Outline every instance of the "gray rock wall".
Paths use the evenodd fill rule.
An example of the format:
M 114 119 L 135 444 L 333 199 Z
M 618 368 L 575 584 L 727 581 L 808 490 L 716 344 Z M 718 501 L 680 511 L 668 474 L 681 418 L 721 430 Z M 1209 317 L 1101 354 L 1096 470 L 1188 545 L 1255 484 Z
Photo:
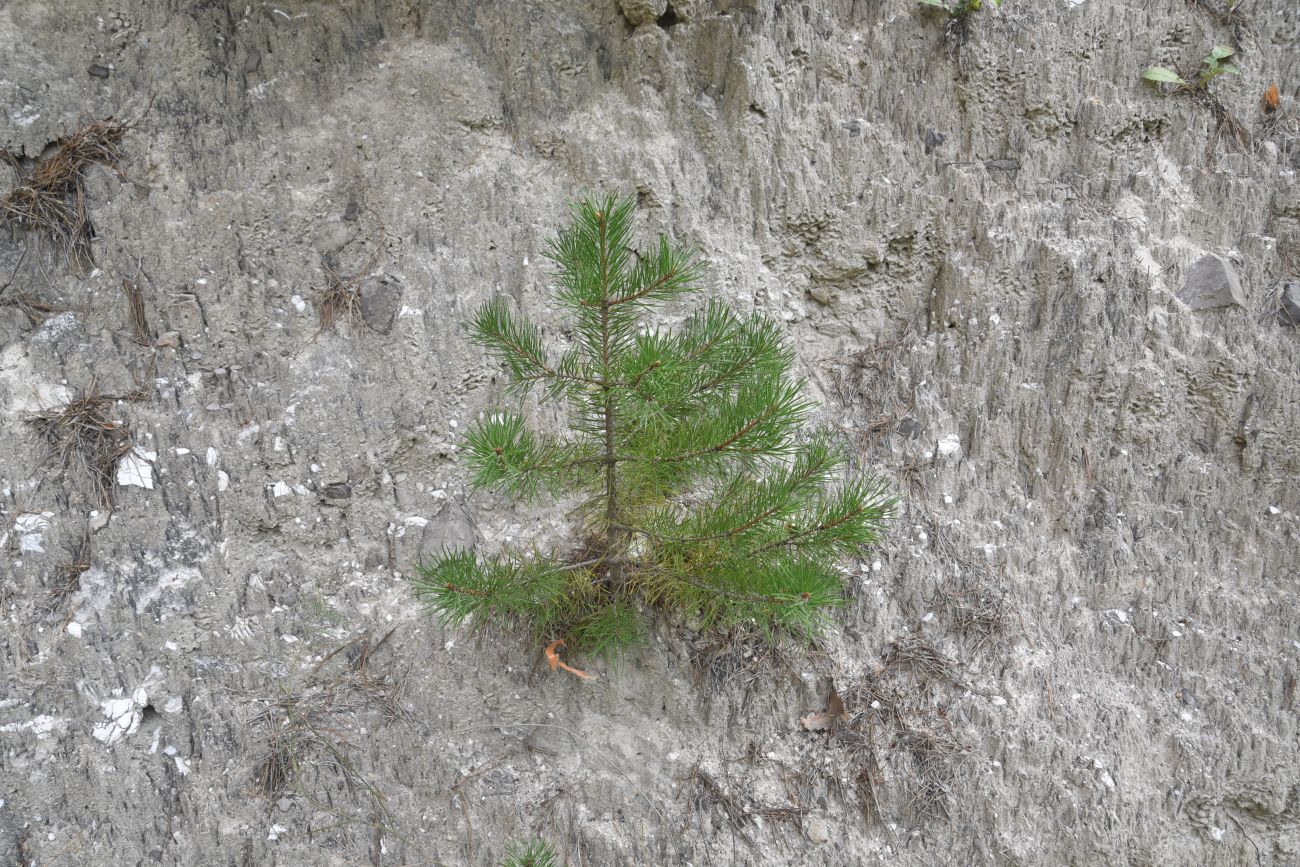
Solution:
M 30 159 L 90 119 L 132 119 L 120 175 L 95 168 L 85 184 L 96 268 L 79 273 L 39 234 L 5 230 L 1 247 L 0 352 L 1 854 L 21 864 L 496 864 L 511 840 L 548 837 L 568 864 L 1300 864 L 1300 625 L 1300 332 L 1279 318 L 1286 281 L 1300 278 L 1300 12 L 1290 0 L 1247 0 L 1230 16 L 1217 2 L 1012 1 L 977 15 L 965 45 L 945 41 L 943 19 L 902 0 L 631 2 L 89 2 L 0 3 L 0 146 Z M 419 610 L 406 579 L 422 552 L 444 545 L 563 539 L 561 512 L 468 493 L 456 444 L 475 417 L 502 397 L 497 369 L 467 343 L 460 321 L 499 292 L 546 319 L 547 269 L 541 253 L 576 193 L 635 192 L 644 227 L 700 248 L 713 294 L 786 321 L 812 390 L 865 467 L 888 476 L 904 500 L 886 544 L 851 569 L 843 628 L 811 654 L 716 643 L 664 624 L 654 645 L 588 684 L 553 674 L 515 637 L 443 627 Z M 61 472 L 29 418 L 92 388 L 108 396 L 101 417 L 128 425 L 137 449 L 110 513 L 78 472 Z M 1195 65 L 1213 43 L 1236 43 L 1243 74 L 1213 82 L 1220 103 L 1157 94 L 1138 77 L 1149 63 Z M 1214 253 L 1240 281 L 1227 306 L 1195 310 L 1180 298 L 1194 263 Z M 798 718 L 823 708 L 833 682 L 851 717 L 832 734 L 801 731 Z M 359 291 L 359 304 L 322 329 L 321 305 L 332 284 Z M 140 287 L 149 333 L 135 341 L 123 280 Z M 1259 99 L 1276 81 L 1281 105 L 1265 114 Z

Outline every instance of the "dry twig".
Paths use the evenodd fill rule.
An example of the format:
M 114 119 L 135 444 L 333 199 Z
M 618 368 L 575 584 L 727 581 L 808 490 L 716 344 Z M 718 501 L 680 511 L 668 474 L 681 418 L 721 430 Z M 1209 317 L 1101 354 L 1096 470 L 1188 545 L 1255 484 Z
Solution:
M 139 344 L 146 347 L 154 345 L 154 338 L 149 328 L 144 305 L 143 294 L 137 283 L 130 280 L 123 280 L 122 287 L 127 297 L 129 317 L 133 332 L 133 339 Z

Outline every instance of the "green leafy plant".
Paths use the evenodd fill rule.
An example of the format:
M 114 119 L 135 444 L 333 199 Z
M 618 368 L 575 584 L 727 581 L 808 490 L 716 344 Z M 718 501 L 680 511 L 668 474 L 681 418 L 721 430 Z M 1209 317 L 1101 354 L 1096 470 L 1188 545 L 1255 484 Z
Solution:
M 542 402 L 566 403 L 572 431 L 559 436 L 536 433 L 514 412 L 487 414 L 467 435 L 465 452 L 477 486 L 528 499 L 542 493 L 578 496 L 573 544 L 564 552 L 510 549 L 486 557 L 451 551 L 420 567 L 415 590 L 445 623 L 494 621 L 527 627 L 536 641 L 550 640 L 548 659 L 560 643 L 599 655 L 613 656 L 644 637 L 647 606 L 677 615 L 700 629 L 755 625 L 773 634 L 816 635 L 843 597 L 839 561 L 875 541 L 894 504 L 880 480 L 842 478 L 846 457 L 825 432 L 799 437 L 813 408 L 791 371 L 795 355 L 775 322 L 757 315 L 738 317 L 718 301 L 708 301 L 673 329 L 649 324 L 645 318 L 658 307 L 697 290 L 701 267 L 694 256 L 662 238 L 638 255 L 631 247 L 635 202 L 611 197 L 574 205 L 572 224 L 551 242 L 548 255 L 557 266 L 556 308 L 568 317 L 568 346 L 553 347 L 537 324 L 512 313 L 504 298 L 485 303 L 468 325 L 472 338 L 503 363 L 514 395 L 537 389 Z
M 1142 74 L 1142 78 L 1159 86 L 1166 84 L 1174 85 L 1173 92 L 1203 93 L 1214 80 L 1225 74 L 1240 74 L 1240 70 L 1234 61 L 1236 51 L 1229 46 L 1215 45 L 1203 59 L 1197 73 L 1189 79 L 1184 77 L 1180 70 L 1161 66 L 1147 67 Z
M 518 843 L 512 844 L 508 847 L 506 859 L 501 862 L 501 867 L 554 867 L 557 863 L 555 850 L 550 843 L 540 840 L 534 840 L 522 846 Z

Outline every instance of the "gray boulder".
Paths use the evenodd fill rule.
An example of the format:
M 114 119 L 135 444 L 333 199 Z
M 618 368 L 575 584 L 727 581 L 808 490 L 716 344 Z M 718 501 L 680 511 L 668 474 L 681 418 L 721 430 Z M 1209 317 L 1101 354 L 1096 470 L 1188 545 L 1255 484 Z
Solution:
M 1246 307 L 1246 301 L 1238 275 L 1230 262 L 1217 254 L 1207 254 L 1193 264 L 1182 287 L 1177 295 L 1193 312 L 1232 305 Z
M 402 290 L 401 282 L 395 277 L 388 275 L 379 275 L 365 278 L 360 287 L 360 309 L 362 318 L 370 328 L 382 334 L 390 333 L 401 306 Z
M 1280 291 L 1278 317 L 1280 322 L 1284 325 L 1292 327 L 1300 327 L 1300 280 L 1292 280 L 1284 283 Z
M 421 560 L 431 560 L 444 553 L 471 551 L 475 549 L 479 538 L 478 529 L 472 510 L 464 501 L 450 499 L 424 527 L 421 542 Z

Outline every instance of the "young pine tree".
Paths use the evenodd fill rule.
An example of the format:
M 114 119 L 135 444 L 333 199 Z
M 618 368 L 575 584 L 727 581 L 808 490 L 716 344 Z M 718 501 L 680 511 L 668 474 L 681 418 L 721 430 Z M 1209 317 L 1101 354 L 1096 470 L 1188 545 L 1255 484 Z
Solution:
M 653 327 L 645 319 L 657 305 L 696 289 L 700 268 L 692 257 L 664 240 L 638 255 L 631 249 L 634 202 L 611 197 L 575 205 L 572 225 L 552 241 L 548 255 L 558 266 L 557 308 L 568 316 L 573 343 L 557 355 L 551 352 L 537 325 L 512 313 L 502 298 L 483 304 L 469 325 L 472 338 L 504 362 L 513 393 L 539 388 L 541 400 L 567 403 L 573 433 L 559 436 L 536 434 L 516 413 L 491 414 L 468 434 L 466 453 L 476 485 L 528 499 L 543 493 L 581 495 L 572 554 L 511 550 L 481 558 L 471 552 L 449 553 L 420 567 L 416 590 L 445 622 L 502 620 L 530 627 L 536 640 L 565 639 L 571 648 L 613 655 L 642 637 L 647 607 L 675 613 L 701 629 L 753 623 L 810 637 L 843 598 L 838 563 L 875 540 L 894 503 L 878 480 L 841 480 L 846 459 L 826 433 L 799 438 L 812 407 L 792 373 L 793 353 L 776 323 L 760 316 L 739 317 L 710 300 L 674 330 Z

